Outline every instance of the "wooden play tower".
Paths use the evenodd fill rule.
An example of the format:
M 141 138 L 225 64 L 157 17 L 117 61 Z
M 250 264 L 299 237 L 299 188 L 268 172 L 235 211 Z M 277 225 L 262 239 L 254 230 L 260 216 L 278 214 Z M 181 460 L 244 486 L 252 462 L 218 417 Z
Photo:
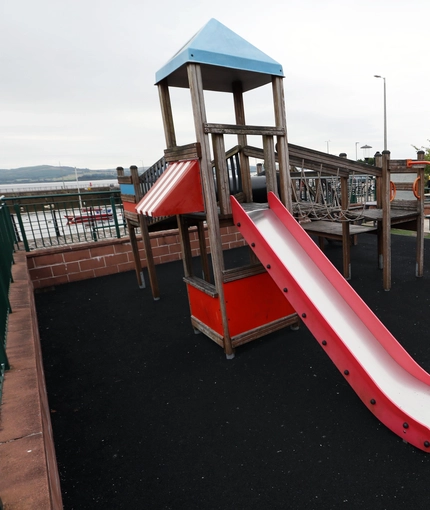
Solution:
M 188 292 L 192 324 L 195 330 L 202 332 L 222 347 L 228 358 L 234 357 L 234 349 L 238 346 L 284 327 L 298 324 L 297 315 L 282 293 L 275 285 L 263 266 L 250 254 L 248 266 L 226 269 L 221 242 L 220 227 L 233 225 L 230 200 L 232 176 L 226 162 L 225 135 L 235 135 L 239 148 L 247 147 L 247 136 L 260 137 L 263 152 L 267 191 L 276 193 L 288 210 L 292 210 L 282 66 L 217 21 L 212 19 L 155 75 L 159 92 L 166 145 L 165 157 L 169 165 L 157 183 L 136 207 L 137 212 L 149 216 L 177 215 L 186 283 Z M 171 86 L 190 89 L 196 141 L 185 146 L 177 146 L 174 121 L 169 90 Z M 275 126 L 247 126 L 245 115 L 244 94 L 250 90 L 271 84 Z M 232 94 L 236 124 L 216 124 L 208 122 L 203 91 L 214 91 Z M 254 208 L 249 159 L 245 152 L 239 149 L 241 190 L 236 196 L 248 208 Z M 189 231 L 191 226 L 197 229 L 202 256 L 201 269 L 204 277 L 194 274 Z M 210 262 L 207 255 L 205 235 L 206 227 L 209 241 Z

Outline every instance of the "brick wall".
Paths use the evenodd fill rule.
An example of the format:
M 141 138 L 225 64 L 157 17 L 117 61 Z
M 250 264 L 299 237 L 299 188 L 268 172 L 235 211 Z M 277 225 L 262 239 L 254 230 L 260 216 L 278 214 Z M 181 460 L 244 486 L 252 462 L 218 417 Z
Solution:
M 33 251 L 27 254 L 28 265 L 31 279 L 35 289 L 43 288 L 86 279 L 127 271 L 134 270 L 133 256 L 130 242 L 128 238 L 124 238 L 77 245 L 71 245 Z M 181 259 L 181 251 L 178 232 L 176 229 L 150 234 L 151 242 L 155 264 L 160 264 Z M 245 242 L 235 226 L 221 228 L 221 236 L 223 249 L 229 249 L 245 245 Z M 200 253 L 197 233 L 195 229 L 190 229 L 192 256 L 198 256 Z M 140 240 L 139 248 L 142 267 L 146 267 L 146 257 L 142 242 Z

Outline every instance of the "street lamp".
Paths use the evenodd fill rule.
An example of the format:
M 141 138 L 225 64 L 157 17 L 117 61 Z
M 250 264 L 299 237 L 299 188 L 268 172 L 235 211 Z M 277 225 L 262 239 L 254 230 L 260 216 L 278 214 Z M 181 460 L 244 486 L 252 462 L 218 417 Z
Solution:
M 361 147 L 362 150 L 363 148 L 364 156 L 365 161 L 368 160 L 369 156 L 369 149 L 370 149 L 373 147 L 367 144 Z
M 357 147 L 359 143 L 360 142 L 355 142 L 355 150 L 356 160 L 358 159 L 357 152 Z
M 383 79 L 384 87 L 383 91 L 384 93 L 384 149 L 386 152 L 387 148 L 387 118 L 386 99 L 386 78 L 379 75 L 374 75 L 375 78 L 381 78 Z
M 328 140 L 327 142 L 326 140 L 327 148 L 327 153 L 329 153 L 329 146 L 330 140 Z

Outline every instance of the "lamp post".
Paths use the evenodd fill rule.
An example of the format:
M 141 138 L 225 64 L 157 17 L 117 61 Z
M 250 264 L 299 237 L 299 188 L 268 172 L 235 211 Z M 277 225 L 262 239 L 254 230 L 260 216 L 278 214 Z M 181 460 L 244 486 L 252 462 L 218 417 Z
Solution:
M 374 75 L 375 78 L 379 78 L 383 79 L 384 89 L 383 87 L 384 101 L 384 151 L 388 150 L 387 149 L 387 118 L 386 97 L 386 78 L 382 76 L 378 75 Z
M 373 147 L 367 144 L 361 147 L 362 150 L 363 148 L 364 154 L 364 158 L 366 162 L 369 158 L 369 149 L 370 149 Z
M 326 140 L 327 148 L 327 153 L 329 153 L 329 146 L 330 140 L 328 140 L 327 142 Z
M 356 162 L 358 158 L 357 153 L 357 147 L 359 143 L 360 142 L 355 142 L 355 150 Z

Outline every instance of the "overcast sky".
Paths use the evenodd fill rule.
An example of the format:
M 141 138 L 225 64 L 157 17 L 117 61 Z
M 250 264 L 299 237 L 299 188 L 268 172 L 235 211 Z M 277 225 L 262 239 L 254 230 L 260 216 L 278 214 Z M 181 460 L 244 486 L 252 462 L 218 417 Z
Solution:
M 430 0 L 273 0 L 218 0 L 214 3 L 191 0 L 0 0 L 0 168 L 14 168 L 39 164 L 76 166 L 94 169 L 150 165 L 162 156 L 165 145 L 155 74 L 190 38 L 213 17 L 278 62 L 283 66 L 289 142 L 333 154 L 346 152 L 351 159 L 360 158 L 383 149 L 383 80 L 375 78 L 375 74 L 386 77 L 388 141 L 391 158 L 415 158 L 413 146 L 430 145 L 429 56 L 430 46 L 426 24 L 430 16 Z M 178 145 L 194 142 L 195 138 L 188 89 L 171 89 Z M 272 99 L 270 86 L 245 94 L 245 109 L 248 123 L 272 125 Z M 207 113 L 209 122 L 234 122 L 231 95 L 208 94 Z M 360 148 L 366 144 L 373 148 L 367 152 Z

